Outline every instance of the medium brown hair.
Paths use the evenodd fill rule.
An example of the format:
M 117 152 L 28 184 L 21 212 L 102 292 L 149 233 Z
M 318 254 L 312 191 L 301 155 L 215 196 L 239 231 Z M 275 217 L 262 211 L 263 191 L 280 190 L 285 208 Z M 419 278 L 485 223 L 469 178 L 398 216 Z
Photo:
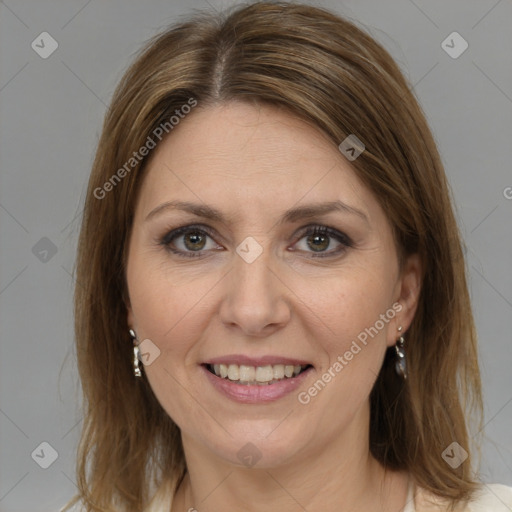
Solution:
M 325 133 L 336 147 L 351 133 L 364 142 L 366 150 L 351 164 L 359 177 L 374 194 L 389 217 L 402 264 L 408 254 L 418 253 L 424 270 L 418 308 L 406 337 L 409 377 L 405 382 L 395 375 L 393 353 L 389 349 L 371 395 L 370 449 L 384 467 L 407 470 L 418 484 L 454 504 L 469 498 L 478 487 L 469 459 L 454 470 L 442 459 L 442 452 L 455 440 L 472 455 L 468 425 L 473 413 L 481 426 L 482 404 L 475 331 L 467 285 L 462 243 L 452 206 L 453 200 L 436 145 L 414 93 L 390 55 L 369 35 L 353 23 L 318 7 L 284 2 L 259 2 L 237 6 L 221 14 L 197 13 L 159 34 L 146 45 L 120 81 L 105 117 L 86 196 L 76 261 L 75 324 L 78 365 L 84 400 L 84 423 L 77 456 L 78 495 L 89 511 L 143 511 L 154 489 L 170 477 L 176 489 L 186 470 L 179 429 L 158 402 L 146 378 L 134 378 L 132 343 L 128 334 L 127 315 L 126 258 L 137 196 L 148 157 L 135 164 L 99 199 L 98 192 L 120 170 L 163 122 L 193 98 L 200 109 L 234 100 L 282 107 Z

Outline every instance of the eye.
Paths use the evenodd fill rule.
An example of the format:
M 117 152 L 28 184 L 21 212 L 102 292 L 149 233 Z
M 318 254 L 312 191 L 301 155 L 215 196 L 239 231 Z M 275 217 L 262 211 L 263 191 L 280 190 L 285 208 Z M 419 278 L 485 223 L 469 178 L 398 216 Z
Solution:
M 312 257 L 331 257 L 343 253 L 348 247 L 352 247 L 352 241 L 347 235 L 332 228 L 324 226 L 309 226 L 301 235 L 299 242 L 303 239 L 305 239 L 306 250 L 311 248 L 313 252 Z M 332 245 L 332 239 L 335 239 L 339 245 L 337 249 L 329 251 L 324 251 Z
M 165 246 L 170 251 L 178 256 L 187 257 L 197 257 L 202 256 L 203 251 L 208 250 L 207 243 L 207 239 L 212 239 L 209 228 L 201 226 L 201 227 L 191 225 L 178 228 L 173 230 L 168 233 L 161 239 L 160 244 Z M 178 240 L 177 244 L 173 241 L 177 239 Z M 220 246 L 216 246 L 218 249 Z
M 213 244 L 213 247 L 208 247 L 208 239 L 213 240 L 213 232 L 206 226 L 187 225 L 170 231 L 158 242 L 162 245 L 165 246 L 167 250 L 181 257 L 198 257 L 203 256 L 203 251 L 224 249 L 220 246 Z M 307 252 L 313 252 L 312 257 L 330 257 L 338 255 L 345 251 L 348 247 L 352 247 L 352 241 L 347 235 L 332 228 L 324 226 L 313 225 L 305 228 L 301 233 L 298 242 L 305 238 L 305 248 L 298 248 Z M 330 251 L 326 251 L 332 244 L 332 238 L 337 242 L 338 248 Z

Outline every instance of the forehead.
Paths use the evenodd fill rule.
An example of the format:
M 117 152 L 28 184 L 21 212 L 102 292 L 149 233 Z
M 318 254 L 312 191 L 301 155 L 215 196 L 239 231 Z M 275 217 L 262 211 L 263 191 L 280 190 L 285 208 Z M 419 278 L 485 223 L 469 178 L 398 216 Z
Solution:
M 158 204 L 173 199 L 203 201 L 216 204 L 223 209 L 243 209 L 253 213 L 275 207 L 285 209 L 296 203 L 340 200 L 357 205 L 371 216 L 378 207 L 370 192 L 359 180 L 351 165 L 322 131 L 285 111 L 271 106 L 233 102 L 203 109 L 199 106 L 174 128 L 170 135 L 157 146 L 146 169 L 141 194 L 141 207 L 146 213 Z

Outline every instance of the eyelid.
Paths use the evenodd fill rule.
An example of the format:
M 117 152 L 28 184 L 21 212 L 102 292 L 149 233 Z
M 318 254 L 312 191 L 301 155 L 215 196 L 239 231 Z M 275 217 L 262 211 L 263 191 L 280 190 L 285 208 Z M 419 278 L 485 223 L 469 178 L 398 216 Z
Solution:
M 158 240 L 162 245 L 168 245 L 172 239 L 177 237 L 186 232 L 195 230 L 204 232 L 209 235 L 212 239 L 218 235 L 213 229 L 208 226 L 200 224 L 185 224 L 187 225 L 180 226 L 166 230 L 166 234 Z
M 300 228 L 296 236 L 298 240 L 303 237 L 307 233 L 316 231 L 325 234 L 334 238 L 341 239 L 342 242 L 348 246 L 353 246 L 353 241 L 346 233 L 328 225 L 316 223 L 312 223 Z
M 332 250 L 325 252 L 321 251 L 315 254 L 314 250 L 311 254 L 315 257 L 334 257 L 342 253 L 346 249 L 354 246 L 352 239 L 345 233 L 333 227 L 324 224 L 316 223 L 311 223 L 300 228 L 294 235 L 294 244 L 301 240 L 304 236 L 318 233 L 335 239 L 342 245 L 342 249 Z M 184 252 L 180 250 L 175 250 L 170 248 L 171 241 L 189 232 L 194 231 L 203 232 L 215 241 L 218 235 L 221 238 L 214 229 L 209 226 L 202 224 L 186 224 L 173 228 L 169 228 L 164 235 L 157 240 L 158 244 L 162 245 L 175 254 L 182 256 Z M 204 252 L 208 252 L 208 250 L 203 250 L 199 251 L 185 251 L 185 254 L 196 254 L 199 256 Z

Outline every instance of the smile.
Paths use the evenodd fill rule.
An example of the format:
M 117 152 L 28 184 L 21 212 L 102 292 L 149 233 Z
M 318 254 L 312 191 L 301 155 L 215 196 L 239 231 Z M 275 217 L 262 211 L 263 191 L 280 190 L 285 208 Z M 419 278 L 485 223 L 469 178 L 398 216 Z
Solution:
M 236 402 L 246 404 L 262 404 L 278 400 L 291 394 L 303 385 L 305 381 L 314 369 L 313 365 L 297 360 L 276 357 L 250 358 L 242 356 L 227 356 L 200 364 L 200 368 L 213 389 L 222 396 Z
M 297 376 L 312 365 L 290 365 L 280 364 L 260 366 L 255 366 L 232 364 L 207 364 L 207 369 L 216 376 L 243 385 L 271 385 L 277 382 Z

